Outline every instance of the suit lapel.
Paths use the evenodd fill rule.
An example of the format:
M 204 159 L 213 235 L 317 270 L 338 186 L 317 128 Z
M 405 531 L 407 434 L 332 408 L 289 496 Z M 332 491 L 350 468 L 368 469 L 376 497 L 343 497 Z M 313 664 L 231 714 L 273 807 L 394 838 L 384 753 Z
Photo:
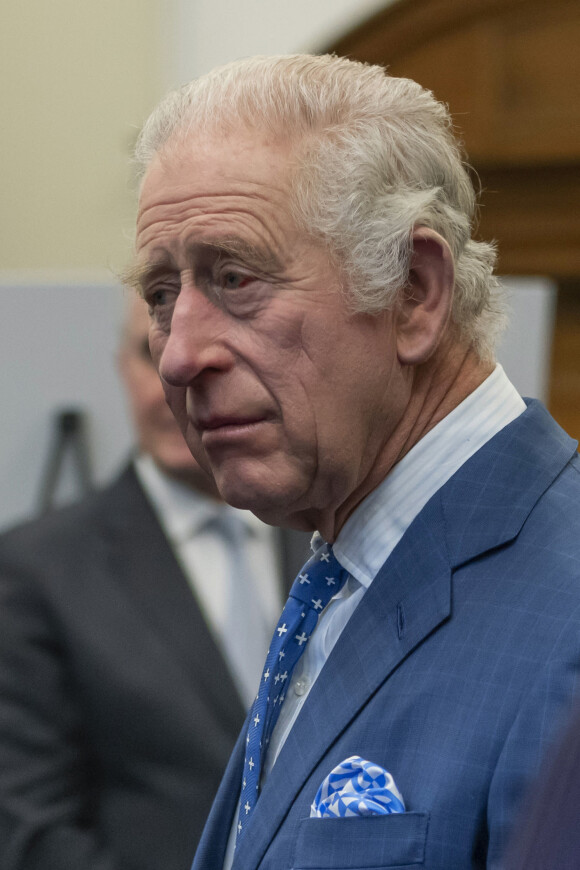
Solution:
M 122 578 L 127 592 L 153 631 L 160 636 L 173 656 L 177 657 L 185 668 L 191 682 L 210 699 L 216 712 L 224 723 L 230 723 L 235 733 L 244 714 L 242 702 L 232 704 L 232 699 L 238 698 L 237 690 L 223 658 L 207 626 L 190 587 L 131 467 L 116 484 L 116 504 L 103 521 L 106 525 L 105 540 L 110 542 L 109 557 L 115 563 L 113 567 L 116 576 Z
M 336 739 L 405 657 L 451 615 L 452 570 L 464 562 L 515 538 L 536 502 L 575 452 L 576 445 L 535 401 L 523 415 L 499 433 L 460 469 L 421 511 L 374 580 L 337 642 L 295 723 L 262 792 L 258 811 L 253 814 L 249 830 L 236 851 L 233 870 L 249 870 L 258 866 L 299 791 Z M 239 776 L 242 751 L 236 761 Z
M 214 801 L 194 858 L 192 870 L 222 870 L 228 841 L 238 804 L 243 770 L 248 719 L 246 719 L 238 738 Z
M 523 414 L 502 430 L 468 461 L 462 466 L 440 492 L 451 565 L 456 567 L 477 556 L 516 537 L 536 503 L 576 452 L 577 443 L 562 430 L 539 402 L 531 400 Z

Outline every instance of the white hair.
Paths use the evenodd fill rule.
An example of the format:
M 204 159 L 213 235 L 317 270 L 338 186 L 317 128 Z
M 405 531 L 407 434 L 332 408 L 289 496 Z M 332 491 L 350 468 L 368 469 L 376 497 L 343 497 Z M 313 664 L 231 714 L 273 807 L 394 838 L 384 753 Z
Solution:
M 417 225 L 432 228 L 449 243 L 455 263 L 455 286 L 452 318 L 463 340 L 471 344 L 482 359 L 492 359 L 496 340 L 505 323 L 504 293 L 493 273 L 496 255 L 494 245 L 471 239 L 477 201 L 447 109 L 430 92 L 411 80 L 389 76 L 383 68 L 333 56 L 294 55 L 274 57 L 254 57 L 225 65 L 167 95 L 146 123 L 137 142 L 135 158 L 143 173 L 156 153 L 191 136 L 218 131 L 226 135 L 241 124 L 269 136 L 283 137 L 294 145 L 295 167 L 291 181 L 293 215 L 299 226 L 326 244 L 344 276 L 355 310 L 374 313 L 394 305 L 408 282 L 412 249 L 412 232 Z

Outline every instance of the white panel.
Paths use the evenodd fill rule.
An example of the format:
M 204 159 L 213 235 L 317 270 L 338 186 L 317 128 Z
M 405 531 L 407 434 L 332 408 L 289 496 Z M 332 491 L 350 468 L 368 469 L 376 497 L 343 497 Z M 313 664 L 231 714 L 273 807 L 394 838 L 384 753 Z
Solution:
M 92 284 L 88 286 L 12 286 L 0 285 L 1 316 L 0 323 L 0 393 L 3 411 L 0 435 L 0 528 L 35 512 L 39 491 L 52 443 L 54 417 L 57 410 L 72 406 L 87 411 L 90 455 L 98 482 L 103 481 L 113 473 L 128 450 L 131 440 L 130 428 L 121 387 L 115 369 L 115 357 L 124 298 L 122 290 L 117 286 Z M 69 494 L 74 495 L 73 475 L 66 474 Z
M 502 339 L 498 351 L 498 357 L 509 377 L 522 395 L 547 401 L 551 353 L 557 298 L 557 288 L 552 280 L 542 277 L 511 277 L 502 279 L 508 291 L 510 302 L 510 324 Z

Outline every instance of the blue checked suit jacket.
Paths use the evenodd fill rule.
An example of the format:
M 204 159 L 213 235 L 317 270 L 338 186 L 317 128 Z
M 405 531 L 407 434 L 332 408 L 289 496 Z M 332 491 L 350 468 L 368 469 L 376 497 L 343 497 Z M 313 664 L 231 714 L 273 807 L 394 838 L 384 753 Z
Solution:
M 426 868 L 441 870 L 497 868 L 524 790 L 538 770 L 540 760 L 570 706 L 580 667 L 580 465 L 575 445 L 538 402 L 531 402 L 527 410 L 472 457 L 424 507 L 375 579 L 345 629 L 314 686 L 267 781 L 234 861 L 233 870 L 340 870 Z M 320 783 L 338 762 L 357 754 L 390 770 L 407 804 L 406 814 L 356 819 L 309 819 L 310 805 Z M 228 766 L 194 861 L 194 870 L 220 870 L 239 792 L 244 740 L 241 736 Z

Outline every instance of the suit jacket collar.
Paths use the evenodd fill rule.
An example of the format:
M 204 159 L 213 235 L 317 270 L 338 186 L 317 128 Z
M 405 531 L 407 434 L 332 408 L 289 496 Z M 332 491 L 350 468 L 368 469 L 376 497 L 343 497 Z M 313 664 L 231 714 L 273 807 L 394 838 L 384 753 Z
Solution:
M 244 715 L 242 702 L 232 704 L 232 700 L 238 697 L 232 677 L 207 626 L 186 579 L 131 466 L 130 465 L 111 487 L 106 516 L 103 516 L 103 538 L 108 550 L 108 558 L 114 562 L 115 575 L 123 578 L 126 593 L 151 628 L 181 662 L 192 684 L 207 697 L 224 723 L 229 723 L 234 733 Z
M 514 538 L 538 500 L 573 455 L 577 445 L 555 423 L 539 402 L 531 402 L 525 413 L 495 436 L 456 473 L 422 510 L 374 580 L 331 653 L 294 726 L 267 781 L 247 833 L 236 850 L 233 870 L 248 870 L 257 867 L 301 787 L 336 739 L 373 693 L 424 638 L 451 616 L 451 578 L 453 569 L 475 557 Z M 219 814 L 212 812 L 195 867 L 221 868 L 229 831 L 225 820 L 233 817 L 239 791 L 244 748 L 241 740 L 218 793 Z M 209 845 L 217 862 L 209 861 Z M 211 838 L 214 825 L 219 837 Z
M 577 442 L 570 438 L 555 422 L 544 407 L 537 400 L 526 400 L 528 407 L 522 415 L 502 430 L 464 465 L 440 492 L 449 557 L 452 567 L 456 567 L 486 551 L 514 539 L 521 529 L 535 504 L 576 452 Z

